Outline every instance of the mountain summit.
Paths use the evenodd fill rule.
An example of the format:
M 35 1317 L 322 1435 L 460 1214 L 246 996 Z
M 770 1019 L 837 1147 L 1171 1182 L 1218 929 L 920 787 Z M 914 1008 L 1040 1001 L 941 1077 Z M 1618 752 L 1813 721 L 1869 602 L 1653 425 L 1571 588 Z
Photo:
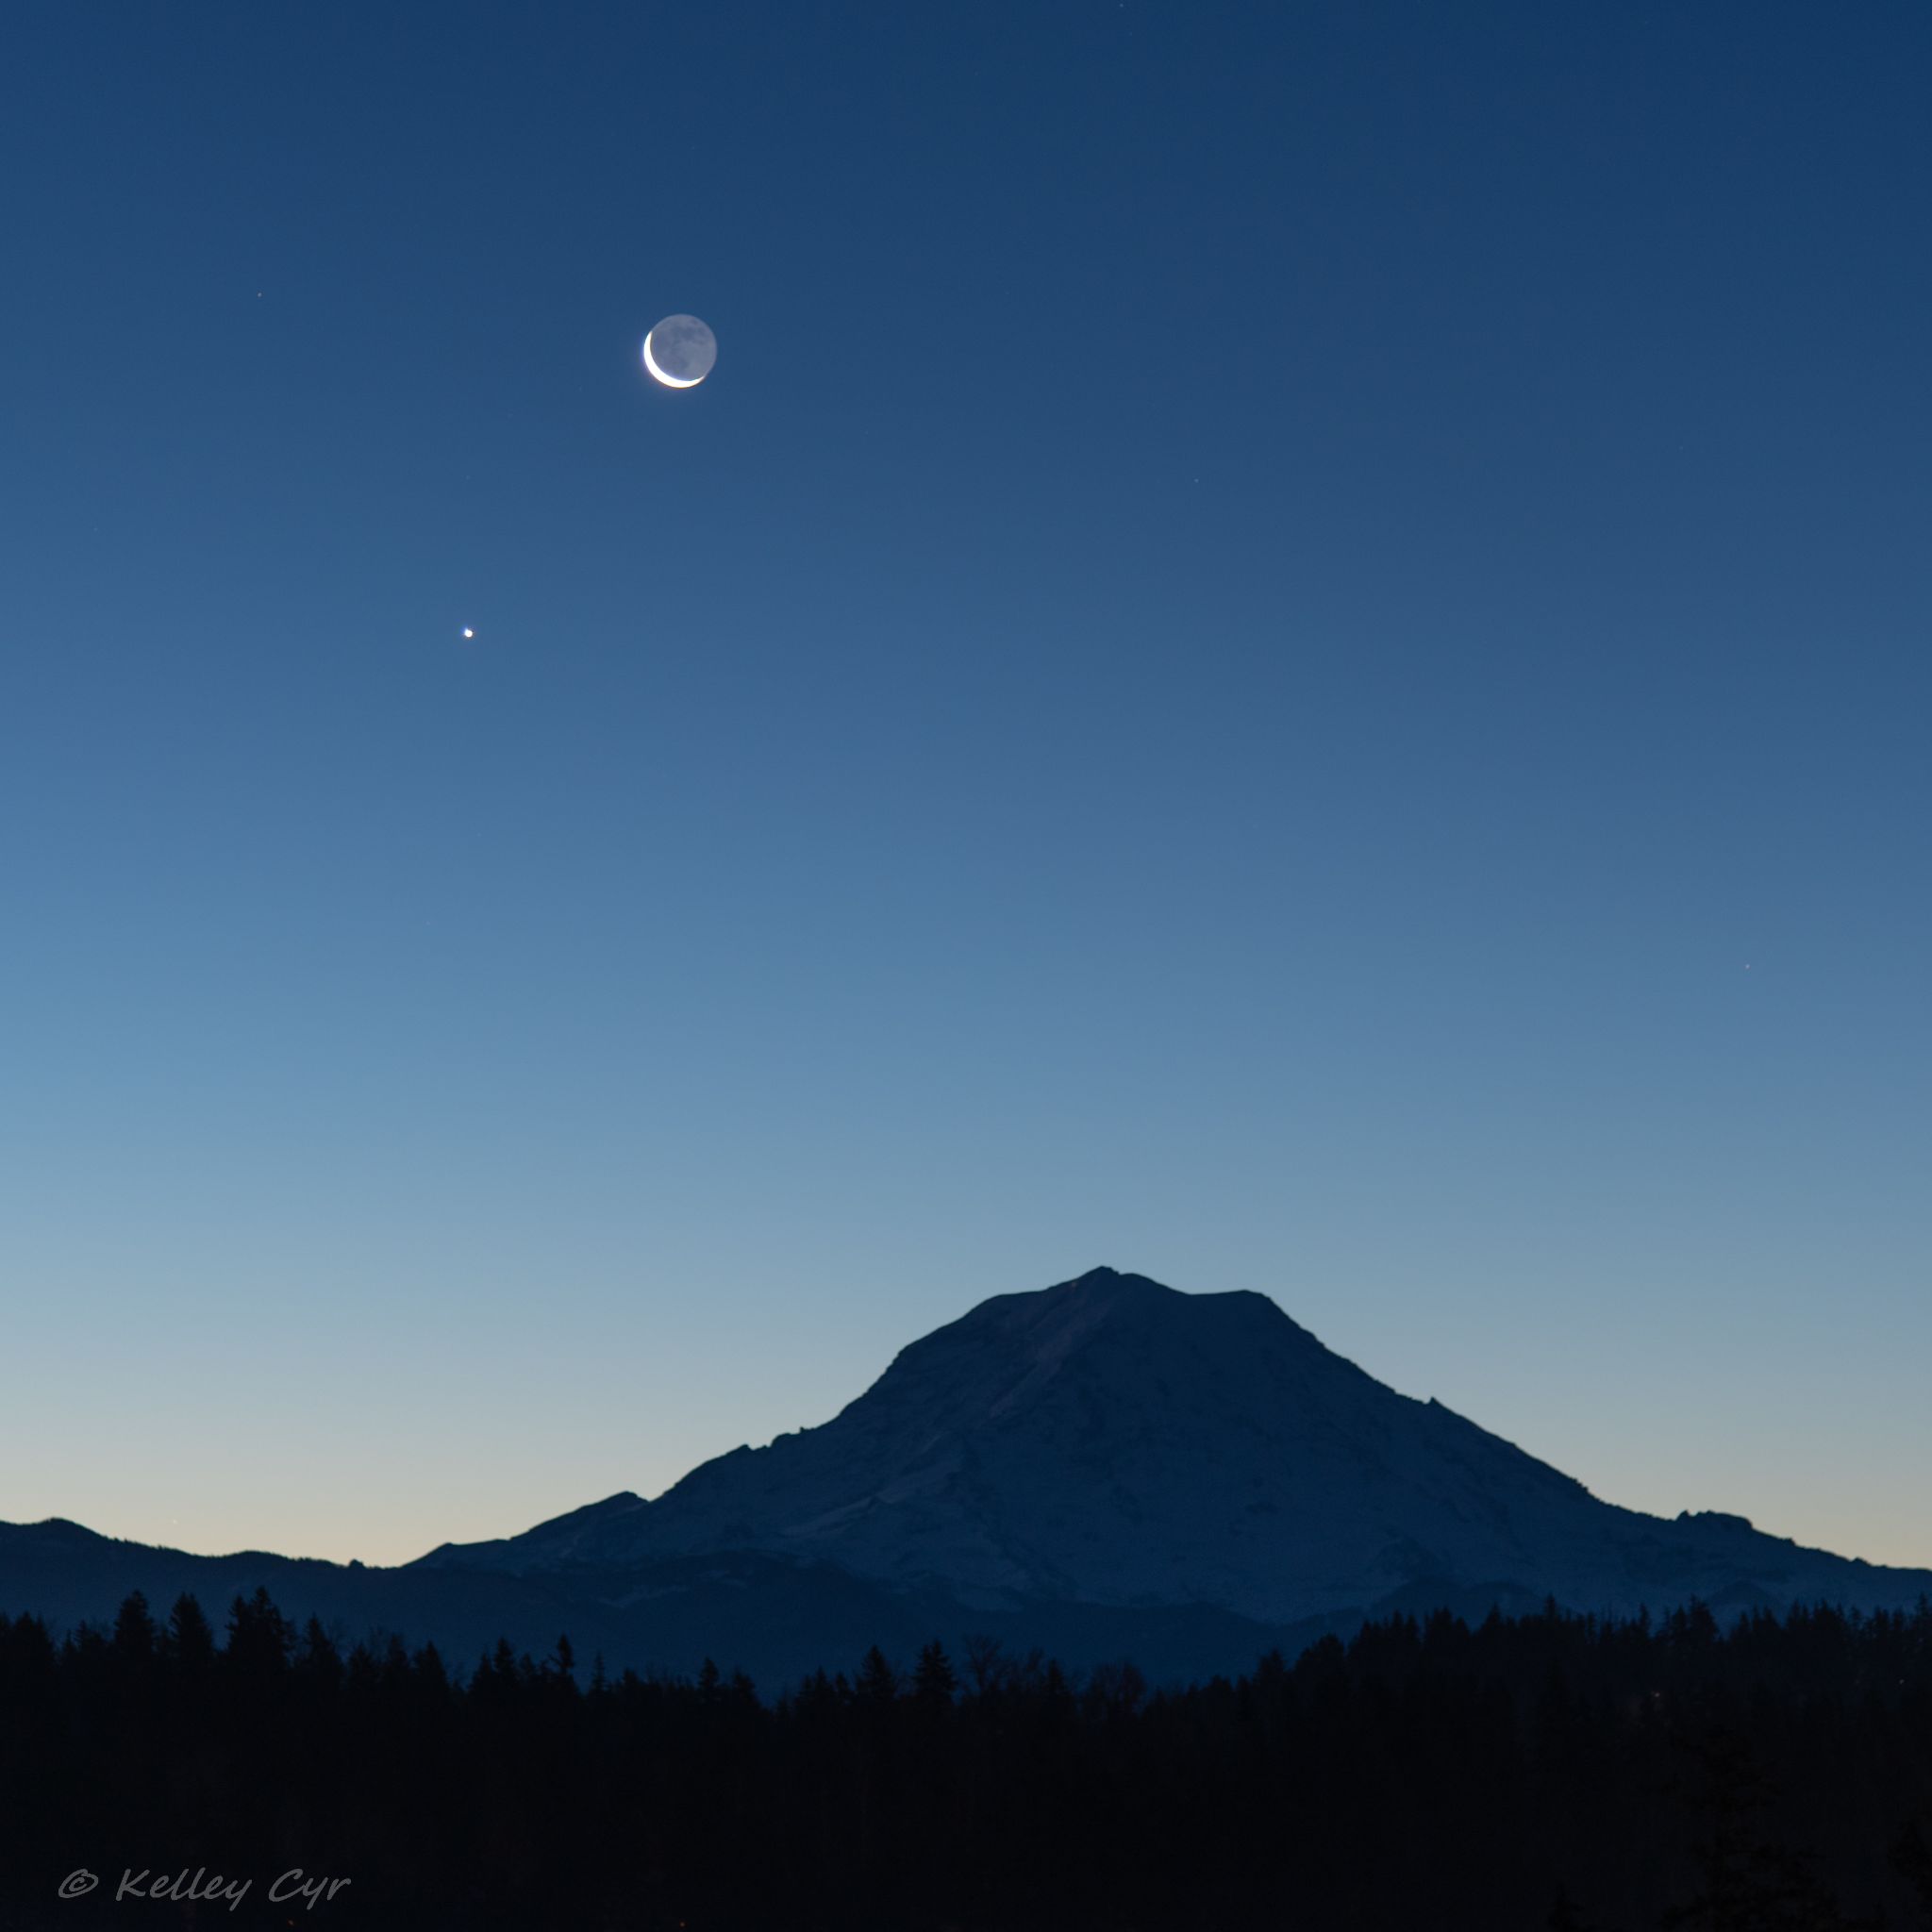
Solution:
M 1725 1607 L 1822 1597 L 1876 1605 L 1914 1601 L 1932 1575 L 1872 1568 L 1760 1534 L 1737 1516 L 1655 1518 L 1601 1502 L 1575 1481 L 1438 1404 L 1404 1397 L 1333 1353 L 1259 1293 L 1184 1294 L 1140 1275 L 1100 1268 L 1043 1291 L 996 1296 L 902 1351 L 874 1384 L 826 1424 L 708 1461 L 653 1502 L 623 1493 L 500 1542 L 441 1547 L 421 1565 L 557 1579 L 635 1574 L 671 1559 L 752 1556 L 827 1566 L 891 1590 L 1002 1613 L 1047 1603 L 1151 1611 L 1200 1607 L 1274 1626 L 1437 1603 L 1524 1605 L 1552 1595 L 1574 1609 L 1627 1612 L 1698 1596 Z

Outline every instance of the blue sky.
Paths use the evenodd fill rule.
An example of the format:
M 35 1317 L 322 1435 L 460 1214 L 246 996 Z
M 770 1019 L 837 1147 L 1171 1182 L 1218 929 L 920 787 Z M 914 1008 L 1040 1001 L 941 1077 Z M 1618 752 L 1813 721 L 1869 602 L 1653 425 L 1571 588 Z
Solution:
M 1455 1407 L 1628 1505 L 1739 1508 L 1772 1529 L 1879 1560 L 1928 1563 L 1927 939 L 1932 142 L 1921 108 L 1932 27 L 1922 8 L 1102 5 L 891 8 L 21 8 L 1 85 L 0 747 L 0 1518 L 63 1515 L 142 1540 L 386 1559 L 495 1533 L 834 1413 L 905 1343 L 980 1300 L 1112 1263 L 1198 1291 L 1254 1287 L 1384 1380 Z M 716 374 L 675 395 L 639 370 L 644 329 L 681 310 L 717 330 Z

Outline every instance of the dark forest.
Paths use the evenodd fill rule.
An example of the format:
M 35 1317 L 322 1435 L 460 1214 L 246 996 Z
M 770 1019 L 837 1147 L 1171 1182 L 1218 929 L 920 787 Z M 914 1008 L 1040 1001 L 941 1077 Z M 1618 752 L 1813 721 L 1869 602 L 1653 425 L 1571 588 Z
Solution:
M 877 1652 L 773 1697 L 710 1666 L 694 1681 L 608 1675 L 562 1639 L 545 1659 L 498 1650 L 458 1671 L 432 1647 L 294 1628 L 261 1592 L 215 1627 L 192 1597 L 158 1616 L 131 1597 L 111 1630 L 85 1628 L 58 1641 L 30 1615 L 0 1623 L 0 1924 L 25 1925 L 282 1924 L 951 1932 L 1182 1927 L 1517 1929 L 1932 1927 L 1932 1613 L 1860 1616 L 1818 1607 L 1721 1624 L 1697 1605 L 1660 1620 L 1400 1618 L 1185 1690 L 1152 1691 L 1127 1663 L 1070 1678 L 1053 1660 L 976 1642 L 894 1664 Z M 66 1874 L 85 1868 L 101 1881 L 86 1899 L 56 1899 Z M 313 1904 L 296 1889 L 321 1876 L 351 1880 Z M 215 1880 L 251 1884 L 232 1910 Z

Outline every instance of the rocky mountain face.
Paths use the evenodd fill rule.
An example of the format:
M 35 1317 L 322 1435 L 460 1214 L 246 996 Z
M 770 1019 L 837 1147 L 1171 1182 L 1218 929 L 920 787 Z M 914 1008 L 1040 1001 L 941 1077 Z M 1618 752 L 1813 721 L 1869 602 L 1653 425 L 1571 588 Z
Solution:
M 1905 1607 L 1932 1588 L 1932 1573 L 1888 1570 L 1799 1547 L 1724 1514 L 1651 1517 L 1602 1502 L 1572 1479 L 1436 1403 L 1404 1397 L 1334 1354 L 1260 1294 L 1185 1295 L 1141 1276 L 1099 1269 L 1043 1291 L 1000 1295 L 902 1351 L 875 1384 L 827 1424 L 706 1462 L 653 1502 L 625 1492 L 503 1541 L 439 1548 L 415 1567 L 583 1586 L 608 1604 L 644 1601 L 665 1563 L 752 1557 L 808 1565 L 969 1612 L 1018 1616 L 1043 1605 L 1132 1613 L 1211 1610 L 1257 1626 L 1333 1625 L 1390 1607 L 1541 1603 L 1548 1594 L 1573 1609 L 1625 1613 L 1702 1597 L 1719 1608 L 1817 1599 Z

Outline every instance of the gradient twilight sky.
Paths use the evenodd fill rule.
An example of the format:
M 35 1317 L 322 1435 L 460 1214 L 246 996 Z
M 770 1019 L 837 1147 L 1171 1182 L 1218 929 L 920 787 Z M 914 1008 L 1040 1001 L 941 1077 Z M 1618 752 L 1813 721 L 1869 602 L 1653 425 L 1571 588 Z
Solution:
M 390 1560 L 498 1533 L 835 1413 L 906 1343 L 983 1299 L 1112 1263 L 1195 1291 L 1256 1288 L 1375 1375 L 1459 1410 L 1628 1506 L 1726 1508 L 1832 1550 L 1930 1565 L 1932 758 L 1931 13 L 1921 5 L 1253 5 L 136 6 L 21 0 L 0 58 L 0 1519 L 64 1515 L 138 1540 Z M 652 386 L 637 360 L 649 324 L 689 309 L 718 332 L 717 372 L 689 394 Z

